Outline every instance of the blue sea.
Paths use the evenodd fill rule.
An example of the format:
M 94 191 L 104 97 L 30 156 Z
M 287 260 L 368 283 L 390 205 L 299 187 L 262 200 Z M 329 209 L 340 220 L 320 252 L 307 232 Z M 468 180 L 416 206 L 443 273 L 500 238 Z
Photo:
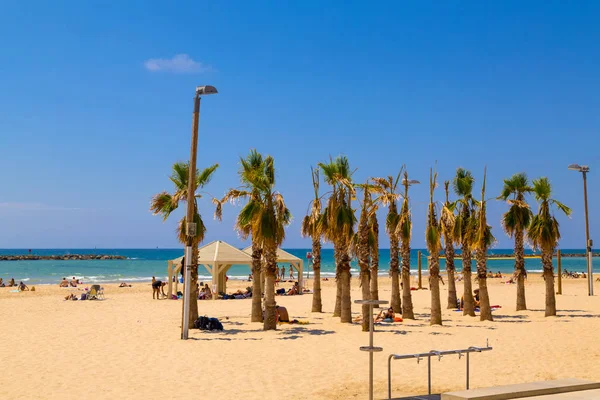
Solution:
M 29 284 L 56 284 L 64 277 L 76 277 L 87 283 L 92 283 L 150 281 L 152 276 L 163 279 L 167 276 L 167 261 L 183 255 L 183 248 L 178 249 L 32 249 L 32 254 L 43 255 L 87 254 L 119 255 L 126 256 L 127 260 L 116 260 L 48 261 L 44 260 L 28 261 L 0 261 L 0 276 L 5 280 L 13 278 L 17 281 L 23 281 Z M 563 253 L 580 253 L 582 257 L 562 258 L 562 268 L 574 271 L 587 271 L 584 250 L 562 249 Z M 322 277 L 335 277 L 335 267 L 332 249 L 322 249 Z M 514 270 L 514 260 L 502 260 L 488 259 L 488 270 L 510 273 Z M 230 279 L 247 279 L 249 272 L 249 266 L 233 266 L 228 273 Z M 380 275 L 387 275 L 389 267 L 389 249 L 380 249 Z M 304 260 L 305 274 L 313 275 L 305 254 L 311 249 L 285 249 L 289 252 Z M 541 272 L 542 268 L 540 259 L 528 259 L 525 266 L 529 272 Z M 1 249 L 0 254 L 8 255 L 29 254 L 29 249 Z M 418 249 L 412 249 L 411 254 L 411 273 L 416 273 L 418 267 L 417 254 Z M 427 252 L 422 249 L 422 271 L 427 272 Z M 494 249 L 489 253 L 498 254 L 512 254 L 512 249 Z M 201 279 L 211 279 L 201 265 L 199 272 Z M 357 262 L 353 260 L 352 271 L 355 276 L 358 271 Z M 595 262 L 594 271 L 600 274 L 600 262 Z M 441 259 L 441 269 L 445 270 L 445 260 Z M 461 268 L 461 260 L 456 260 L 457 269 Z M 529 250 L 526 254 L 535 254 Z

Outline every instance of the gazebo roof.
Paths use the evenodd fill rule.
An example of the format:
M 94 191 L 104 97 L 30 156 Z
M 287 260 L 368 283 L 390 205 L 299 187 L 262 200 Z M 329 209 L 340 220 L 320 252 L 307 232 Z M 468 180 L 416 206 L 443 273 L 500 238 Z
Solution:
M 225 242 L 216 240 L 203 246 L 198 249 L 198 256 L 199 254 L 198 263 L 201 264 L 212 264 L 216 262 L 223 264 L 251 264 L 252 258 L 246 253 Z M 181 263 L 183 256 L 172 260 L 175 263 Z
M 278 248 L 277 251 L 277 262 L 285 263 L 290 262 L 295 262 L 302 261 L 300 258 L 280 248 Z M 252 252 L 252 248 L 253 247 L 249 246 L 242 250 L 242 251 L 247 254 L 251 256 Z

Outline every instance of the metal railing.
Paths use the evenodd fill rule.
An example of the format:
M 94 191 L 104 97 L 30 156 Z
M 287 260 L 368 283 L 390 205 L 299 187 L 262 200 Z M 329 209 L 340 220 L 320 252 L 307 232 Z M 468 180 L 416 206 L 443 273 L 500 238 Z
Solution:
M 416 358 L 418 364 L 423 358 L 427 357 L 428 363 L 428 394 L 431 395 L 431 357 L 438 357 L 439 362 L 444 355 L 458 355 L 459 359 L 466 354 L 466 389 L 469 390 L 469 354 L 475 352 L 479 353 L 480 352 L 492 350 L 486 338 L 486 347 L 476 347 L 472 346 L 467 349 L 441 351 L 433 350 L 426 353 L 408 354 L 399 355 L 397 354 L 391 354 L 388 358 L 388 399 L 392 399 L 391 368 L 391 361 L 394 360 L 407 359 Z

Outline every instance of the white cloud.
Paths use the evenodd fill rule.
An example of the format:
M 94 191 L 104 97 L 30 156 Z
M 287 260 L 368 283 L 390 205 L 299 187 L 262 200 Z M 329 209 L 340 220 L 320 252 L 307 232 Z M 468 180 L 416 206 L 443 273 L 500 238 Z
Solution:
M 161 71 L 177 73 L 199 73 L 211 70 L 211 67 L 203 64 L 203 63 L 193 60 L 188 54 L 178 54 L 169 59 L 149 59 L 144 62 L 144 65 L 146 69 L 152 72 L 159 72 Z

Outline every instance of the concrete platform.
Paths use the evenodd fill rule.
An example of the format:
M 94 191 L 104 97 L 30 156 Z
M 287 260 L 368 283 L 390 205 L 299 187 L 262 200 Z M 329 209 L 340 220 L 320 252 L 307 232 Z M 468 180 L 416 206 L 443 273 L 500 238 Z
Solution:
M 585 380 L 569 378 L 560 380 L 535 382 L 530 383 L 483 388 L 445 393 L 441 395 L 441 400 L 504 400 L 531 397 L 538 399 L 542 396 L 551 396 L 546 399 L 555 397 L 549 395 L 586 391 L 591 391 L 596 389 L 600 389 L 600 383 Z M 572 399 L 569 397 L 563 397 L 566 399 Z M 583 397 L 588 399 L 591 397 Z M 579 397 L 572 397 L 576 399 Z
M 536 396 L 529 399 L 536 400 L 548 400 L 552 399 L 557 400 L 600 400 L 600 389 L 595 389 L 593 390 L 588 390 L 557 394 L 546 395 L 540 396 Z

